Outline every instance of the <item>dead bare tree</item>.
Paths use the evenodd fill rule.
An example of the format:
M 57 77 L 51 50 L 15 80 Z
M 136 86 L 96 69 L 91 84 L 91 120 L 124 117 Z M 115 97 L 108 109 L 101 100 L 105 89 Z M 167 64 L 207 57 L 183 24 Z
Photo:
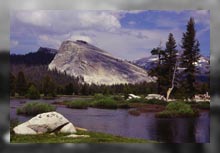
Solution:
M 166 101 L 168 102 L 169 101 L 169 97 L 173 89 L 175 84 L 173 83 L 175 83 L 175 79 L 177 71 L 177 69 L 179 65 L 179 60 L 181 53 L 182 55 L 182 50 L 179 55 L 179 58 L 177 55 L 177 57 L 174 69 L 173 74 L 172 81 L 171 82 L 171 86 L 172 87 L 168 88 L 166 96 Z
M 172 79 L 171 86 L 172 87 L 168 88 L 166 96 L 166 100 L 168 103 L 169 97 L 174 87 L 174 83 L 176 74 L 177 66 L 178 65 L 177 62 L 178 64 L 177 60 L 174 68 L 173 75 Z

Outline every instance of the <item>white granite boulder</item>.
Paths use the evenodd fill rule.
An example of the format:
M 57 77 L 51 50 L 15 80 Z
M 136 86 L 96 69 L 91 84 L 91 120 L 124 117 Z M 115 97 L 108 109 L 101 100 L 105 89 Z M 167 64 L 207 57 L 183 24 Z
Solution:
M 133 94 L 129 94 L 128 97 L 127 101 L 128 100 L 133 99 L 140 99 L 141 97 Z
M 164 100 L 165 102 L 166 98 L 162 95 L 158 94 L 148 94 L 145 98 L 145 99 L 150 100 L 151 99 Z
M 40 134 L 54 132 L 72 133 L 76 133 L 76 130 L 72 123 L 71 123 L 62 115 L 56 112 L 49 112 L 45 113 L 39 114 L 38 115 L 23 123 L 15 127 L 13 130 L 15 133 L 16 134 L 21 134 L 25 135 L 32 134 Z
M 68 124 L 61 128 L 60 131 L 62 133 L 76 133 L 76 129 L 72 123 L 68 123 Z

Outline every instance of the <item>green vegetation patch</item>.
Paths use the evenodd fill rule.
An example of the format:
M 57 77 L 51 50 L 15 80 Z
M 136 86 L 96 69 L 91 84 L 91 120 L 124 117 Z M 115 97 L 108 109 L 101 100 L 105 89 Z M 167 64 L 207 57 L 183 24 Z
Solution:
M 89 107 L 99 108 L 108 109 L 127 108 L 130 108 L 129 103 L 123 100 L 123 97 L 118 96 L 109 96 L 100 94 L 96 94 L 92 99 L 74 100 L 75 101 L 64 102 L 64 103 L 68 108 L 79 109 L 87 109 Z
M 27 94 L 27 98 L 32 99 L 40 99 L 40 93 L 37 88 L 33 85 L 31 85 L 28 90 Z
M 192 109 L 192 107 L 188 104 L 181 102 L 171 102 L 165 107 L 167 108 L 163 111 L 156 114 L 156 117 L 166 118 L 175 117 L 194 117 L 198 116 L 198 112 L 197 111 Z
M 88 100 L 74 100 L 76 101 L 66 102 L 65 103 L 68 108 L 79 109 L 87 109 L 89 107 L 90 103 Z
M 106 96 L 102 96 L 104 97 L 94 98 L 92 101 L 92 105 L 90 106 L 94 107 L 99 108 L 116 109 L 117 108 L 117 104 L 116 99 L 115 101 L 112 97 Z
M 167 105 L 167 102 L 162 100 L 154 99 L 146 99 L 142 97 L 143 98 L 135 98 L 127 100 L 127 102 L 132 103 L 143 103 L 150 104 L 163 105 Z
M 31 103 L 27 103 L 25 104 L 21 107 L 17 109 L 17 114 L 29 115 L 33 116 L 31 115 L 36 115 L 42 113 L 53 111 L 57 110 L 56 109 L 56 107 L 50 104 L 38 102 L 33 102 Z
M 97 132 L 85 131 L 77 131 L 77 134 L 82 135 L 88 135 L 91 137 L 85 138 L 70 138 L 64 137 L 67 135 L 65 134 L 51 134 L 33 135 L 18 135 L 12 134 L 11 137 L 11 143 L 157 143 L 157 142 L 149 140 L 132 138 L 127 138 L 119 136 Z

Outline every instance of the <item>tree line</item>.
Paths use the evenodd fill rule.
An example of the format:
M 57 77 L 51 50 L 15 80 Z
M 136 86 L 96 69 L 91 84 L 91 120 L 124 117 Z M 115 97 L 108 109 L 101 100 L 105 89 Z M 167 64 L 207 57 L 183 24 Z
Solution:
M 59 84 L 59 82 L 54 81 L 53 76 L 47 75 L 42 78 L 37 85 L 33 80 L 28 79 L 23 72 L 24 71 L 19 71 L 17 75 L 15 76 L 14 74 L 10 73 L 10 95 L 14 97 L 17 93 L 20 96 L 27 96 L 27 97 L 32 99 L 36 99 L 40 98 L 40 94 L 43 94 L 44 97 L 56 97 L 56 95 L 93 95 L 97 93 L 100 93 L 104 95 L 121 94 L 126 96 L 126 97 L 131 93 L 142 95 L 145 95 L 151 93 L 155 93 L 156 91 L 156 84 L 154 83 L 149 83 L 145 82 L 133 84 L 122 84 L 106 85 L 88 84 L 84 82 L 81 79 L 73 77 L 69 82 L 65 82 L 65 84 Z M 63 77 L 62 73 L 60 77 Z

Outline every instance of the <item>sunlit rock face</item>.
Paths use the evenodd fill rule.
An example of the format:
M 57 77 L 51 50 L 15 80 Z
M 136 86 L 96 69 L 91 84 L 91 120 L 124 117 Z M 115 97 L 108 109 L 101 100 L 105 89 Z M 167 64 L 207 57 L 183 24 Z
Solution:
M 13 128 L 13 132 L 14 130 L 15 134 L 28 135 L 30 134 L 31 135 L 40 134 L 49 133 L 57 131 L 63 133 L 76 133 L 76 130 L 72 123 L 69 122 L 63 115 L 56 112 L 48 112 L 46 113 L 38 114 L 38 115 L 23 123 Z
M 84 79 L 84 81 L 90 84 L 92 83 L 97 84 L 104 84 L 108 85 L 124 83 L 134 83 L 146 81 L 147 82 L 152 82 L 156 81 L 156 77 L 150 77 L 147 72 L 143 69 L 130 63 L 126 61 L 121 60 L 114 57 L 107 52 L 100 49 L 84 41 L 79 40 L 77 41 L 64 41 L 61 45 L 58 52 L 51 63 L 49 65 L 49 69 L 52 70 L 54 69 L 72 76 L 82 76 Z

